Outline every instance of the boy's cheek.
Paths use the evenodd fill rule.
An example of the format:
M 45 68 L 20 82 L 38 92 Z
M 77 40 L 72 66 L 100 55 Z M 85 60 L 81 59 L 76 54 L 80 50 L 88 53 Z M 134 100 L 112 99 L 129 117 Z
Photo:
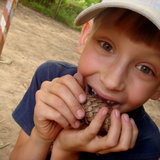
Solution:
M 130 110 L 131 111 L 136 109 L 141 106 L 150 98 L 149 95 L 145 95 L 143 92 L 140 96 L 137 92 L 137 95 L 135 96 L 130 97 L 130 100 L 128 102 L 128 110 Z
M 120 108 L 120 111 L 121 113 L 128 112 L 132 111 L 143 105 L 150 97 L 150 93 L 149 89 L 148 91 L 140 87 L 139 86 L 136 90 L 136 86 L 135 89 L 129 90 L 131 91 L 126 94 L 128 94 L 126 100 L 122 105 Z
M 79 62 L 78 68 L 78 72 L 80 72 L 84 77 L 92 75 L 98 72 L 100 72 L 101 68 L 100 70 L 100 67 L 96 61 L 92 59 L 87 59 L 89 58 L 85 59 L 81 59 Z
M 78 71 L 81 75 L 82 74 L 83 77 L 86 77 L 90 72 L 90 68 L 89 63 L 87 66 L 87 63 L 83 61 L 81 61 L 79 62 Z

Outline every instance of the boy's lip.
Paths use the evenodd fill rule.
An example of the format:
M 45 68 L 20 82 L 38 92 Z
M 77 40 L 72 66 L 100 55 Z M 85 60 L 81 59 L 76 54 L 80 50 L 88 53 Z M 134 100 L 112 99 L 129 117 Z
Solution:
M 116 99 L 111 97 L 111 96 L 104 94 L 100 91 L 97 89 L 96 89 L 93 87 L 89 85 L 88 86 L 92 91 L 93 92 L 97 94 L 95 95 L 103 101 L 107 103 L 107 101 L 109 101 L 115 104 L 114 105 L 110 107 L 114 108 L 118 108 L 120 106 L 120 102 L 116 100 Z

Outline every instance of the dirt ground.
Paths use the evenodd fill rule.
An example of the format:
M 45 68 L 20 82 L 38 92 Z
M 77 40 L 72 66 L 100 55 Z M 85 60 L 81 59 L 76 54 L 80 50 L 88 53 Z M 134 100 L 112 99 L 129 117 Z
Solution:
M 0 160 L 7 160 L 9 156 L 10 151 L 12 150 L 17 138 L 20 129 L 18 125 L 13 120 L 11 115 L 13 111 L 23 96 L 25 92 L 28 87 L 34 72 L 39 65 L 48 60 L 54 59 L 55 60 L 67 61 L 74 64 L 77 64 L 79 57 L 76 53 L 77 44 L 80 34 L 78 31 L 73 30 L 62 24 L 50 18 L 44 16 L 34 11 L 19 4 L 15 13 L 6 41 L 2 54 L 3 61 L 10 63 L 8 64 L 0 63 L 0 116 Z M 150 101 L 144 106 L 160 129 L 160 101 Z M 0 0 L 0 15 L 1 15 L 5 4 L 5 0 Z

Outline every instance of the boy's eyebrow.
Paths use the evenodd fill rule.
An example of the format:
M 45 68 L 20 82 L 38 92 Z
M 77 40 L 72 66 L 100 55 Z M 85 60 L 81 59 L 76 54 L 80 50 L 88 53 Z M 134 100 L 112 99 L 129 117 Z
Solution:
M 95 24 L 95 26 L 98 22 L 103 20 L 104 22 L 109 24 L 111 22 L 115 26 L 118 28 L 122 29 L 123 32 L 129 35 L 129 36 L 132 40 L 142 42 L 144 41 L 146 44 L 156 48 L 159 50 L 160 50 L 160 30 L 150 21 L 141 15 L 137 13 L 126 9 L 115 8 L 111 8 L 105 10 L 95 18 L 93 24 Z M 107 18 L 107 22 L 106 20 Z M 125 29 L 123 28 L 125 27 Z M 124 25 L 125 23 L 125 26 Z

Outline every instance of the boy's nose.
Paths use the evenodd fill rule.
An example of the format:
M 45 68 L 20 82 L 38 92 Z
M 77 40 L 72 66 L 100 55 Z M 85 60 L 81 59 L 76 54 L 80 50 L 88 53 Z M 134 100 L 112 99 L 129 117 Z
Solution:
M 125 82 L 127 77 L 125 76 L 126 74 L 126 69 L 124 67 L 120 66 L 116 67 L 117 66 L 113 66 L 107 69 L 107 72 L 105 69 L 104 72 L 101 73 L 101 80 L 105 87 L 110 90 L 117 91 L 122 91 L 124 90 L 126 86 Z

